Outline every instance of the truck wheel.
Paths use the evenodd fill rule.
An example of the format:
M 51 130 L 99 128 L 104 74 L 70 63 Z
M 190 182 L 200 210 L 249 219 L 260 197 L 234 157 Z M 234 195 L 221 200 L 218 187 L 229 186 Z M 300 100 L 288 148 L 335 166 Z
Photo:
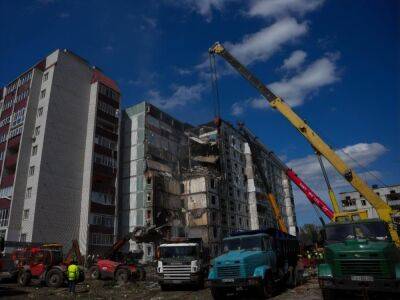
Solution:
M 140 281 L 144 281 L 146 278 L 146 272 L 144 268 L 140 267 L 137 270 L 137 279 Z
M 31 273 L 27 271 L 22 271 L 18 274 L 17 281 L 20 286 L 28 286 L 31 280 Z
M 211 288 L 211 292 L 213 299 L 217 300 L 220 299 L 225 299 L 227 296 L 226 291 L 224 289 L 220 288 Z
M 335 299 L 335 295 L 333 290 L 331 289 L 323 288 L 322 291 L 322 296 L 323 300 L 333 300 Z
M 100 271 L 98 267 L 96 266 L 92 266 L 89 270 L 89 274 L 90 278 L 96 280 L 100 279 L 101 275 L 100 277 Z
M 64 276 L 62 272 L 60 270 L 56 269 L 53 269 L 48 272 L 48 273 L 45 280 L 48 287 L 52 287 L 57 288 L 61 287 L 64 281 Z
M 171 287 L 169 285 L 161 284 L 160 285 L 162 291 L 167 291 L 171 290 Z
M 128 282 L 130 276 L 129 272 L 130 274 L 129 270 L 128 270 L 124 268 L 121 268 L 117 270 L 115 274 L 115 280 L 119 283 L 124 283 Z
M 257 293 L 259 297 L 263 299 L 267 298 L 267 299 L 272 297 L 273 295 L 273 284 L 272 280 L 273 280 L 272 276 L 269 272 L 265 277 L 263 282 L 261 286 L 258 289 Z

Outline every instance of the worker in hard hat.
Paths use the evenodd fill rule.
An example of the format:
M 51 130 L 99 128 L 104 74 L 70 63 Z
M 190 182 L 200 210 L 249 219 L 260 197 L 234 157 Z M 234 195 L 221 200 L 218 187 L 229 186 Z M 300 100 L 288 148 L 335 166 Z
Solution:
M 69 266 L 68 265 L 67 271 L 67 275 L 68 281 L 69 291 L 71 294 L 75 294 L 76 284 L 79 278 L 79 268 L 75 259 L 74 258 Z

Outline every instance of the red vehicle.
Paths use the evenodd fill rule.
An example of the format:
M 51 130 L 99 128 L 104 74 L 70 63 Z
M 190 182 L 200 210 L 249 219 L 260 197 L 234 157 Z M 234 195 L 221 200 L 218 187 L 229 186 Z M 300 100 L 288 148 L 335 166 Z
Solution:
M 134 253 L 130 253 L 126 255 L 121 254 L 119 251 L 129 240 L 134 240 L 138 242 L 146 242 L 153 241 L 159 238 L 158 229 L 153 227 L 147 228 L 141 227 L 137 227 L 134 231 L 118 241 L 102 256 L 104 257 L 96 261 L 95 265 L 90 268 L 89 272 L 91 279 L 100 279 L 111 278 L 119 282 L 123 282 L 125 283 L 132 279 L 135 280 L 145 280 L 145 271 L 143 267 L 138 264 L 138 260 L 143 254 L 142 252 Z
M 78 254 L 76 250 L 72 251 L 70 249 L 69 253 L 65 259 L 63 258 L 62 245 L 58 244 L 49 244 L 38 247 L 30 247 L 19 249 L 13 252 L 12 259 L 16 265 L 17 281 L 19 285 L 28 286 L 32 278 L 38 279 L 43 282 L 49 287 L 61 287 L 66 281 L 66 271 L 68 265 L 72 259 L 72 254 L 74 251 L 78 261 L 82 259 L 78 247 Z M 84 275 L 83 270 L 81 270 L 78 282 L 82 282 L 84 279 Z M 76 249 L 78 243 L 74 240 L 72 249 Z

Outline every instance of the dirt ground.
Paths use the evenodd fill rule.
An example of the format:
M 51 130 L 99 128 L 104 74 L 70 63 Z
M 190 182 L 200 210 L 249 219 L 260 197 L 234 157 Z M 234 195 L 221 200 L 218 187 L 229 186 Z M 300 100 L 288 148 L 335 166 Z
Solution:
M 143 282 L 131 283 L 121 286 L 116 284 L 111 280 L 105 281 L 88 279 L 83 283 L 77 285 L 77 292 L 75 298 L 80 299 L 150 299 L 154 300 L 161 299 L 179 299 L 183 300 L 192 299 L 196 299 L 203 300 L 212 299 L 211 293 L 208 288 L 194 291 L 188 288 L 165 292 L 161 291 L 159 285 L 153 280 Z M 29 287 L 20 287 L 12 282 L 0 282 L 0 297 L 4 297 L 8 299 L 66 299 L 75 297 L 69 295 L 67 287 L 57 289 L 49 288 L 42 286 L 37 282 L 33 281 Z M 273 298 L 279 300 L 297 299 L 306 300 L 317 300 L 321 299 L 321 294 L 316 281 L 312 279 L 305 284 L 296 288 L 285 291 Z M 233 296 L 229 298 L 233 299 L 252 299 L 251 295 L 244 294 Z

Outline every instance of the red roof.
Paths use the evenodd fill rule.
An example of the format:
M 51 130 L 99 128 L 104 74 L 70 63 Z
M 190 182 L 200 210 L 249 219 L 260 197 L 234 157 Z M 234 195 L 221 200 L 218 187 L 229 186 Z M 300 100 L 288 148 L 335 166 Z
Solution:
M 12 202 L 8 199 L 4 198 L 0 198 L 0 209 L 5 209 L 10 208 L 10 204 Z
M 120 93 L 120 90 L 115 81 L 106 76 L 100 71 L 98 69 L 94 69 L 92 80 L 91 82 L 93 83 L 95 82 L 99 82 L 101 83 Z

